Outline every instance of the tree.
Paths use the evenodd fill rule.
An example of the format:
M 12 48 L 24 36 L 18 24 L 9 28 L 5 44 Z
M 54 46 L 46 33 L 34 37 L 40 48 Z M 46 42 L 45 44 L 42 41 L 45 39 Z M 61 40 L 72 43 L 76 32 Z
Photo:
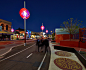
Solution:
M 64 30 L 70 34 L 70 41 L 71 39 L 71 34 L 74 34 L 78 32 L 81 25 L 82 25 L 82 21 L 76 19 L 75 21 L 73 18 L 71 18 L 63 22 L 63 26 L 62 23 L 60 27 L 63 28 L 63 31 L 65 27 L 66 30 Z

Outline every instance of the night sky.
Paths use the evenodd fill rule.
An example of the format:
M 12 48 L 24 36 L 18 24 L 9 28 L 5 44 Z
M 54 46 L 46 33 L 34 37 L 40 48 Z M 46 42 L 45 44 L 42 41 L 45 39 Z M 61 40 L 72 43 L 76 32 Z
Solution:
M 74 19 L 78 18 L 76 19 L 83 21 L 83 26 L 85 26 L 86 28 L 86 0 L 25 0 L 26 2 L 26 7 L 29 11 L 30 13 L 30 18 L 26 20 L 26 29 L 37 32 L 41 32 L 41 29 L 40 28 L 43 22 L 44 27 L 45 25 L 45 29 L 44 32 L 46 29 L 46 27 L 49 31 L 50 34 L 50 31 L 56 28 L 59 28 L 62 23 L 70 18 L 74 18 Z M 0 0 L 0 19 L 2 19 L 12 22 L 12 27 L 15 29 L 20 28 L 18 27 L 23 28 L 24 28 L 24 20 L 20 17 L 19 13 L 20 9 L 24 7 L 24 0 Z

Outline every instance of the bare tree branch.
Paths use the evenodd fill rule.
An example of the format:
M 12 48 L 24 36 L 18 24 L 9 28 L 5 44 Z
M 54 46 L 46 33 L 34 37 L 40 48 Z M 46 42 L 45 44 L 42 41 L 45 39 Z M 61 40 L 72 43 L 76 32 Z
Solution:
M 68 19 L 68 21 L 64 21 L 63 24 L 65 26 L 61 26 L 62 28 L 66 28 L 66 32 L 71 33 L 69 34 L 74 34 L 78 32 L 81 25 L 82 25 L 82 21 L 80 22 L 81 21 L 76 19 L 75 21 L 73 18 L 69 18 L 71 19 Z

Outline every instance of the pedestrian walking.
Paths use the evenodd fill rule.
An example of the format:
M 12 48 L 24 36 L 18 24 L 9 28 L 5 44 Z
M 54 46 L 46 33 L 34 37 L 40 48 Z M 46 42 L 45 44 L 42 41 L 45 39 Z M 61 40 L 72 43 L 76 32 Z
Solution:
M 38 53 L 39 51 L 40 43 L 40 39 L 37 39 L 36 44 L 38 47 Z
M 45 53 L 48 52 L 49 42 L 48 38 L 46 36 L 46 39 L 44 41 L 45 49 Z
M 40 41 L 41 52 L 43 52 L 43 49 L 42 51 L 44 44 L 44 39 L 42 37 Z

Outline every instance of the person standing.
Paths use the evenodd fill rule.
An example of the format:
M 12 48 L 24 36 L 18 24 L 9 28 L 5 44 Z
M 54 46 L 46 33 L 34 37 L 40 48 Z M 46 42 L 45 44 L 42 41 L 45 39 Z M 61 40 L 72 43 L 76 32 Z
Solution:
M 36 44 L 38 47 L 38 53 L 39 51 L 40 43 L 40 39 L 37 39 Z
M 48 48 L 46 47 L 49 47 L 49 41 L 47 37 L 46 38 L 44 41 L 45 49 L 45 53 L 48 52 Z
M 44 39 L 42 37 L 40 41 L 41 52 L 43 52 L 43 49 L 42 51 L 44 44 Z

